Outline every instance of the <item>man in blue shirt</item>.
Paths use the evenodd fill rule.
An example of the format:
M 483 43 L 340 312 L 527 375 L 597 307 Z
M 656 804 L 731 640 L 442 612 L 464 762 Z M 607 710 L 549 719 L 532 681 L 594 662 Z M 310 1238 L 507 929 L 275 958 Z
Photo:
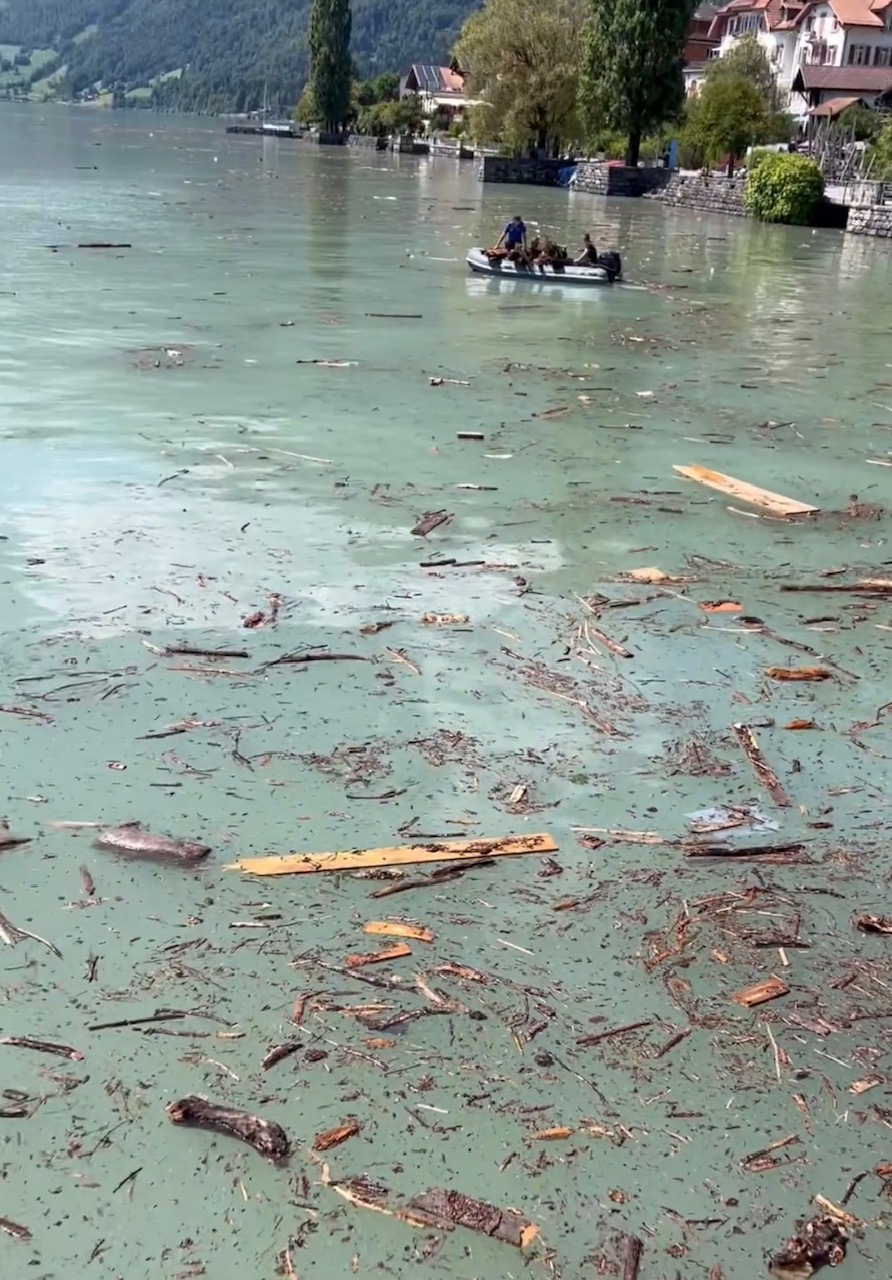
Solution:
M 507 254 L 521 250 L 526 250 L 526 227 L 521 217 L 517 215 L 508 223 L 496 246 L 497 250 L 504 244 Z

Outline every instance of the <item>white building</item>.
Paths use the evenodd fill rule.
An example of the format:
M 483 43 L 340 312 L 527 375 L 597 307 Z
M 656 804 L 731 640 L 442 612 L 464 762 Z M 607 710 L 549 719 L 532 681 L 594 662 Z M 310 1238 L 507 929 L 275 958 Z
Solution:
M 805 4 L 780 0 L 731 0 L 714 17 L 709 34 L 718 41 L 717 56 L 724 56 L 744 34 L 754 34 L 772 62 L 781 91 L 788 97 L 792 114 L 803 118 L 809 110 L 833 99 L 847 97 L 873 104 L 888 94 L 892 100 L 892 0 L 822 0 Z

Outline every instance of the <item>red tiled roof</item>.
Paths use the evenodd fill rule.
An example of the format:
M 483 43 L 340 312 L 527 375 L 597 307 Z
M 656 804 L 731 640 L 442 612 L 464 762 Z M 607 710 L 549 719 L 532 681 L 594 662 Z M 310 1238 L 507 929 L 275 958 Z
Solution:
M 892 68 L 857 66 L 820 66 L 805 64 L 800 67 L 792 85 L 793 91 L 834 91 L 853 94 L 870 93 L 883 93 L 892 89 Z
M 848 26 L 883 27 L 883 20 L 877 13 L 873 12 L 868 0 L 829 0 L 830 5 L 842 26 Z

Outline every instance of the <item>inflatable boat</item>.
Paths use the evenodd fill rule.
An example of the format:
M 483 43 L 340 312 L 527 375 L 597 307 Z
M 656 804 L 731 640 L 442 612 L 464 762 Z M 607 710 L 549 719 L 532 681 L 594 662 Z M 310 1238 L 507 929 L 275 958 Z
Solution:
M 504 279 L 521 279 L 541 283 L 571 284 L 586 287 L 599 287 L 612 284 L 617 277 L 604 266 L 546 265 L 520 266 L 505 259 L 490 259 L 482 248 L 474 247 L 467 254 L 467 264 L 472 273 Z

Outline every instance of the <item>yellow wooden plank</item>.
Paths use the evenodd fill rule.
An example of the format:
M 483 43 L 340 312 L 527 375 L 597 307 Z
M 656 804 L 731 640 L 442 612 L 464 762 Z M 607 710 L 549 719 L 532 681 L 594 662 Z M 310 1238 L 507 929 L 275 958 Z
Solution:
M 226 870 L 240 870 L 249 874 L 264 876 L 307 873 L 348 871 L 370 868 L 530 854 L 556 852 L 558 845 L 548 833 L 531 835 L 453 840 L 398 847 L 336 852 L 277 855 L 243 859 L 227 866 Z
M 758 487 L 704 467 L 674 465 L 673 470 L 685 477 L 696 481 L 723 493 L 768 511 L 777 516 L 803 515 L 816 513 L 819 508 Z

